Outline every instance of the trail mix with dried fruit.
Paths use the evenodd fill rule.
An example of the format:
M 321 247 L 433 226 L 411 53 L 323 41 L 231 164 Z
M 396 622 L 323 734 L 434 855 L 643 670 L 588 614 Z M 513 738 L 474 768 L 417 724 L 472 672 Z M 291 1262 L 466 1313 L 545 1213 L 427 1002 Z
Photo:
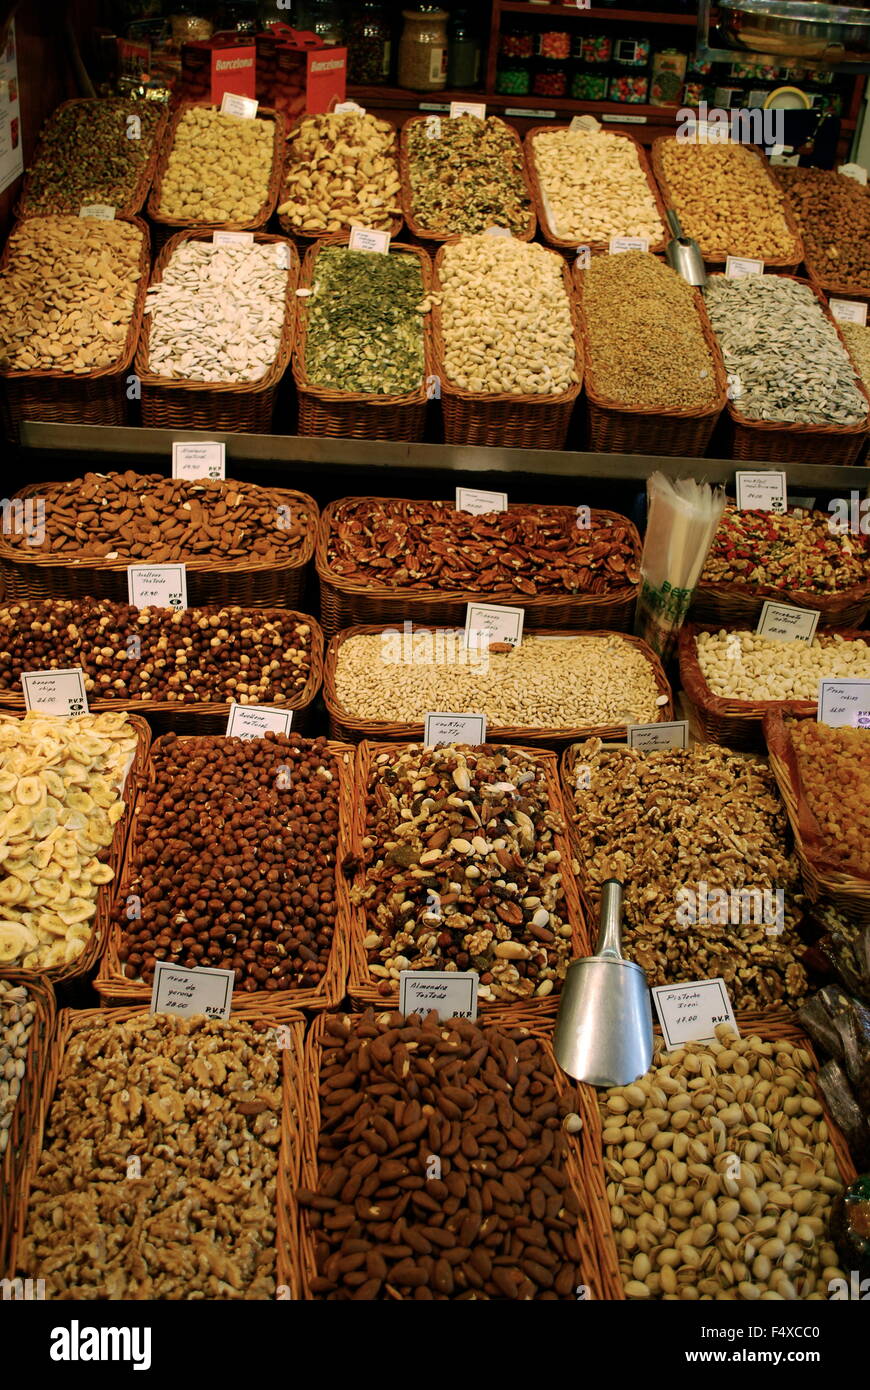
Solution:
M 364 905 L 366 917 L 365 947 L 369 970 L 386 996 L 393 992 L 403 969 L 478 970 L 481 999 L 492 1001 L 544 997 L 559 988 L 572 952 L 572 926 L 568 918 L 563 879 L 563 857 L 555 838 L 565 830 L 561 812 L 550 804 L 543 758 L 506 746 L 449 746 L 434 748 L 411 744 L 375 755 L 367 783 L 362 883 L 352 888 L 352 899 Z
M 412 123 L 407 132 L 408 175 L 411 191 L 410 214 L 419 226 L 442 235 L 483 232 L 491 226 L 506 227 L 517 236 L 527 232 L 533 207 L 525 179 L 523 150 L 512 129 L 501 118 L 464 115 L 453 119 L 441 119 L 439 136 L 429 139 L 425 120 Z
M 365 498 L 346 499 L 333 513 L 328 542 L 328 566 L 338 575 L 386 587 L 465 591 L 514 599 L 520 594 L 604 593 L 639 582 L 639 558 L 626 521 L 592 513 L 590 527 L 581 526 L 571 509 L 541 506 L 480 515 L 455 510 L 452 503 Z
M 584 1217 L 565 1169 L 571 1134 L 581 1127 L 575 1091 L 567 1086 L 541 1042 L 521 1027 L 483 1026 L 458 1018 L 440 1024 L 435 1015 L 376 1015 L 370 1010 L 361 1016 L 339 1015 L 325 1019 L 319 1072 L 320 1122 L 316 1188 L 301 1188 L 296 1195 L 314 1239 L 317 1272 L 309 1284 L 313 1296 L 330 1300 L 412 1299 L 417 1300 L 576 1300 L 584 1277 L 577 1231 Z
M 827 1299 L 829 1281 L 843 1276 L 830 1231 L 831 1206 L 843 1186 L 821 1103 L 815 1095 L 813 1058 L 799 1042 L 736 1036 L 726 1025 L 718 1025 L 716 1041 L 690 1043 L 669 1053 L 657 1038 L 652 1070 L 633 1084 L 599 1093 L 608 1197 L 625 1294 L 630 1299 L 757 1301 Z
M 208 1299 L 247 1300 L 275 1297 L 275 1240 L 282 1098 L 280 1053 L 269 1037 L 267 1024 L 237 1019 L 222 1021 L 144 1013 L 120 1022 L 109 1013 L 74 1018 L 31 1190 L 20 1263 L 23 1273 L 45 1277 L 47 1297 L 69 1300 Z
M 596 912 L 602 883 L 613 876 L 625 882 L 623 939 L 628 956 L 644 968 L 651 986 L 721 976 L 727 983 L 735 1011 L 799 1004 L 808 989 L 797 928 L 803 914 L 799 866 L 790 848 L 787 816 L 766 760 L 740 756 L 714 744 L 650 753 L 625 748 L 609 749 L 595 737 L 578 745 L 571 788 L 579 858 Z
M 870 539 L 863 535 L 831 529 L 832 513 L 798 509 L 782 514 L 766 511 L 740 510 L 730 504 L 724 512 L 701 575 L 700 584 L 736 583 L 810 593 L 831 593 L 870 581 Z

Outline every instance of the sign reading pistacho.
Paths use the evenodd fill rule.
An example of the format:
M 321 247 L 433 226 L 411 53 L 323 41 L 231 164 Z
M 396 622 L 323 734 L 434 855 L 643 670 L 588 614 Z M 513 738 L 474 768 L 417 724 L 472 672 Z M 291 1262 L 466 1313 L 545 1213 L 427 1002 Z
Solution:
M 727 986 L 723 978 L 718 977 L 707 980 L 681 983 L 673 986 L 655 986 L 651 991 L 667 1049 L 673 1050 L 689 1042 L 715 1040 L 715 1028 L 726 1023 L 739 1035 Z

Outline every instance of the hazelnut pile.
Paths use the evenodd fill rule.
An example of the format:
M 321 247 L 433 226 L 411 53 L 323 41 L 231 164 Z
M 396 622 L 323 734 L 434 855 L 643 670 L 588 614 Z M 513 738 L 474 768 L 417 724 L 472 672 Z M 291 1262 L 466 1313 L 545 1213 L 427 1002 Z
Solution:
M 132 875 L 113 912 L 114 921 L 122 929 L 120 956 L 126 978 L 152 984 L 156 959 L 191 968 L 202 965 L 235 971 L 236 988 L 249 992 L 315 988 L 325 975 L 336 922 L 336 864 L 339 811 L 339 767 L 325 740 L 270 734 L 253 740 L 219 737 L 180 738 L 168 733 L 152 749 L 153 778 L 141 789 L 133 834 Z

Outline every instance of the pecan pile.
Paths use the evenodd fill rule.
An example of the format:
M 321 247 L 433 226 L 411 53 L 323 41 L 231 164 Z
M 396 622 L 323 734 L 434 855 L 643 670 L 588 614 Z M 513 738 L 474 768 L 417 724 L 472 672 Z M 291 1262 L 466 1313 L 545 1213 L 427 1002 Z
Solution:
M 414 744 L 379 754 L 371 767 L 366 795 L 366 820 L 363 847 L 364 885 L 352 889 L 353 900 L 365 904 L 367 927 L 365 946 L 370 973 L 381 981 L 380 992 L 391 995 L 403 969 L 474 970 L 480 973 L 479 998 L 491 1001 L 544 997 L 560 987 L 571 953 L 571 925 L 567 918 L 562 876 L 562 856 L 554 835 L 565 830 L 562 815 L 550 805 L 543 762 L 520 749 L 504 746 L 451 746 L 432 748 Z
M 539 506 L 479 515 L 454 510 L 452 502 L 360 498 L 345 500 L 334 512 L 328 543 L 328 563 L 334 575 L 387 587 L 448 591 L 462 590 L 514 599 L 521 594 L 607 593 L 639 582 L 639 560 L 627 523 L 592 514 L 590 528 L 581 527 L 570 508 Z
M 70 1300 L 263 1299 L 275 1296 L 276 1199 L 282 1098 L 279 1051 L 268 1043 L 265 1024 L 235 1019 L 226 1022 L 144 1013 L 120 1022 L 109 1012 L 77 1019 L 68 1043 L 31 1192 L 21 1259 L 22 1272 L 45 1279 L 47 1297 Z
M 796 929 L 804 913 L 798 864 L 790 848 L 786 813 L 767 762 L 711 745 L 645 754 L 636 750 L 607 748 L 595 737 L 578 745 L 572 785 L 580 862 L 597 912 L 600 885 L 613 876 L 625 883 L 623 939 L 627 956 L 644 967 L 651 986 L 722 976 L 726 981 L 735 1010 L 797 1005 L 807 992 L 807 978 L 800 957 L 804 949 Z

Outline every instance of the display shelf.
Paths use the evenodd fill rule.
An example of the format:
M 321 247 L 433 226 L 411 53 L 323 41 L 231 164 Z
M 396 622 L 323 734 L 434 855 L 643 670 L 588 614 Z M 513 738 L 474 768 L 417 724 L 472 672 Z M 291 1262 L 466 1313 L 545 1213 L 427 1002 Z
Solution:
M 497 7 L 502 12 L 522 14 L 531 17 L 555 16 L 561 18 L 587 18 L 596 23 L 611 21 L 696 28 L 697 18 L 694 13 L 658 13 L 635 9 L 611 8 L 603 10 L 596 4 L 587 9 L 580 9 L 576 5 L 544 4 L 532 3 L 528 0 L 501 0 Z

